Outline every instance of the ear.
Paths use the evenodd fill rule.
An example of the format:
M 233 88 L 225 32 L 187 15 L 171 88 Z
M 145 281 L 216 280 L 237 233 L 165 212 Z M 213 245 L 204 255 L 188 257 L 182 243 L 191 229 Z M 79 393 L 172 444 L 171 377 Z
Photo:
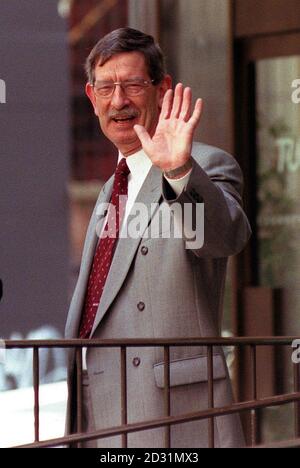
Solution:
M 96 98 L 93 87 L 90 83 L 87 83 L 85 89 L 86 94 L 90 100 L 93 106 L 95 115 L 98 116 L 98 112 L 96 104 Z
M 164 96 L 167 90 L 172 88 L 172 79 L 170 75 L 165 75 L 162 81 L 158 86 L 159 86 L 159 108 L 161 109 L 163 101 Z

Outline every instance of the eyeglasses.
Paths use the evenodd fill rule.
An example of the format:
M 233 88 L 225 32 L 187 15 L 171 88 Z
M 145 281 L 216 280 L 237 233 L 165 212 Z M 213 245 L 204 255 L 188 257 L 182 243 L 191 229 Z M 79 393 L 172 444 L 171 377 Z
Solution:
M 94 86 L 93 86 L 96 96 L 102 98 L 110 98 L 113 94 L 117 85 L 121 87 L 126 96 L 129 97 L 138 96 L 144 93 L 145 89 L 152 84 L 154 80 L 149 81 L 141 79 L 131 79 L 133 80 L 128 80 L 116 82 L 108 81 L 100 81 L 96 82 Z

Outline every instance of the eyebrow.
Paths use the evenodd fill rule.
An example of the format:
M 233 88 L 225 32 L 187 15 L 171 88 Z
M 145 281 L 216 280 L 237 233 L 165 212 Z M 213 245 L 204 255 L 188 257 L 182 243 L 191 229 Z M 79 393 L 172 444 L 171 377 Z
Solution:
M 123 80 L 120 81 L 142 80 L 147 81 L 147 79 L 140 76 L 132 76 L 134 77 L 129 77 Z M 114 82 L 114 80 L 110 79 L 99 79 L 95 81 L 96 83 L 103 82 Z

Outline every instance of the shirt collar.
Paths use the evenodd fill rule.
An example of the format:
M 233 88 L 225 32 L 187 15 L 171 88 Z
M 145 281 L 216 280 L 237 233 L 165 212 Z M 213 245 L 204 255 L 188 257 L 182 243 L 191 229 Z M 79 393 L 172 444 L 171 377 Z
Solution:
M 143 149 L 142 149 L 137 152 L 127 157 L 126 158 L 127 164 L 130 170 L 130 174 L 131 174 L 133 179 L 139 179 L 143 178 L 147 175 L 149 171 L 152 166 L 152 163 L 150 159 L 146 154 Z M 124 156 L 119 151 L 118 164 Z

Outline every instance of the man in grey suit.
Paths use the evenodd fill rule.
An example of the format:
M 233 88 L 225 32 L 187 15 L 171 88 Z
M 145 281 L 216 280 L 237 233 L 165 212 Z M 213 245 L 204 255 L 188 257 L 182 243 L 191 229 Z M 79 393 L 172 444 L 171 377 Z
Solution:
M 231 156 L 219 149 L 194 142 L 193 137 L 202 113 L 202 100 L 198 99 L 193 107 L 191 90 L 180 83 L 172 90 L 170 77 L 165 71 L 162 52 L 151 36 L 129 28 L 122 28 L 107 35 L 95 46 L 87 60 L 88 81 L 86 91 L 103 132 L 119 150 L 118 168 L 102 189 L 88 228 L 79 277 L 70 308 L 66 328 L 66 338 L 86 337 L 92 339 L 216 337 L 220 335 L 227 259 L 244 249 L 250 235 L 250 227 L 242 207 L 242 175 L 239 166 Z M 120 349 L 90 348 L 84 359 L 84 412 L 85 430 L 103 429 L 121 425 L 121 398 Z M 128 424 L 164 417 L 164 349 L 139 347 L 126 350 Z M 207 352 L 205 347 L 178 347 L 171 347 L 170 358 L 171 414 L 175 416 L 208 409 Z M 208 443 L 208 421 L 196 421 L 171 427 L 171 447 L 182 448 L 206 447 Z M 232 404 L 231 385 L 222 349 L 214 349 L 214 395 L 216 408 Z M 215 419 L 215 446 L 220 447 L 241 447 L 244 441 L 238 416 L 224 416 Z M 164 447 L 164 427 L 128 435 L 128 447 Z M 116 235 L 107 241 L 107 226 L 111 222 L 110 211 L 122 194 L 125 200 Z M 74 353 L 70 353 L 69 381 L 70 385 L 69 412 L 76 406 Z M 90 445 L 104 448 L 121 447 L 121 436 L 98 440 Z M 177 228 L 181 228 L 181 236 L 173 233 Z

